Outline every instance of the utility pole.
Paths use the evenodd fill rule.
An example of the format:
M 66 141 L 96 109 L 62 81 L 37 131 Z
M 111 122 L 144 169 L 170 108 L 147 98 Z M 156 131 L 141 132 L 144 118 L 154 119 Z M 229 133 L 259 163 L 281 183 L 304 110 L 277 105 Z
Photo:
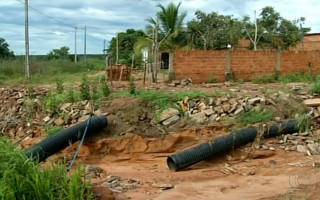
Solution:
M 86 49 L 86 38 L 87 28 L 85 25 L 84 30 L 84 57 L 85 65 L 87 65 Z
M 30 76 L 29 59 L 29 36 L 28 19 L 28 0 L 25 0 L 25 45 L 26 53 L 25 57 L 26 71 L 26 76 L 29 80 Z
M 77 28 L 75 25 L 75 55 L 74 60 L 76 64 L 77 62 Z

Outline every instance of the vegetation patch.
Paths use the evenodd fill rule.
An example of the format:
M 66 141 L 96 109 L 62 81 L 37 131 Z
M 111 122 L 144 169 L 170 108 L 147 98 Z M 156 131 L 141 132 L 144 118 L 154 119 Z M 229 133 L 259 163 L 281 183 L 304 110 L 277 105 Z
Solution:
M 7 200 L 19 199 L 23 200 L 32 199 L 44 199 L 48 200 L 67 199 L 77 199 L 90 200 L 95 198 L 91 190 L 90 184 L 85 181 L 82 177 L 84 173 L 83 168 L 79 168 L 72 173 L 68 175 L 66 167 L 62 165 L 57 165 L 53 164 L 50 168 L 39 169 L 36 162 L 31 161 L 26 155 L 24 151 L 19 149 L 14 148 L 12 144 L 7 140 L 0 138 L 0 144 L 1 148 L 0 153 L 0 199 Z
M 259 111 L 253 110 L 249 110 L 251 111 L 241 113 L 240 115 L 236 117 L 236 121 L 243 124 L 243 125 L 254 124 L 256 123 L 269 121 L 273 120 L 274 116 L 273 113 L 268 110 Z

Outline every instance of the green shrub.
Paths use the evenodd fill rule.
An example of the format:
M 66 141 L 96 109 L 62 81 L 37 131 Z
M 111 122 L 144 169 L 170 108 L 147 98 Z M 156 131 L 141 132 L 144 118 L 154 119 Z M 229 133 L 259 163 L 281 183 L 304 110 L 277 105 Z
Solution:
M 92 100 L 96 100 L 100 98 L 96 85 L 92 85 L 91 98 Z
M 108 80 L 103 80 L 102 83 L 100 90 L 101 90 L 103 96 L 106 97 L 110 95 L 110 87 L 107 81 Z
M 68 89 L 66 93 L 66 102 L 72 103 L 76 102 L 76 96 L 75 98 L 74 87 L 73 89 L 72 87 Z
M 316 80 L 312 86 L 310 90 L 311 94 L 320 94 L 320 77 L 317 77 Z
M 134 81 L 135 81 L 134 77 L 132 76 L 130 76 L 129 91 L 130 94 L 135 94 L 136 92 L 136 86 Z
M 5 200 L 13 200 L 18 199 L 25 200 L 29 199 L 40 200 L 44 199 L 48 200 L 67 199 L 78 199 L 91 200 L 95 199 L 90 187 L 89 183 L 85 182 L 82 177 L 84 172 L 83 168 L 79 168 L 69 175 L 68 176 L 66 166 L 53 164 L 51 167 L 38 169 L 37 163 L 32 161 L 28 158 L 23 150 L 14 148 L 9 141 L 8 141 L 0 137 L 0 144 L 1 148 L 0 153 L 0 199 Z
M 278 81 L 282 83 L 300 82 L 303 82 L 307 83 L 312 82 L 313 78 L 311 75 L 307 74 L 295 73 L 297 74 L 290 74 L 283 76 L 279 76 L 279 77 Z
M 80 87 L 80 95 L 82 100 L 90 100 L 90 85 L 89 87 L 88 79 L 86 75 L 83 75 L 82 77 L 82 81 Z
M 215 77 L 211 76 L 210 75 L 208 82 L 211 83 L 216 83 L 217 81 L 217 79 Z
M 299 132 L 305 132 L 310 130 L 311 122 L 311 117 L 308 115 L 305 114 L 301 115 L 301 116 L 297 118 L 297 128 L 299 128 Z
M 62 94 L 64 90 L 63 84 L 63 80 L 59 75 L 56 79 L 56 89 L 58 94 Z

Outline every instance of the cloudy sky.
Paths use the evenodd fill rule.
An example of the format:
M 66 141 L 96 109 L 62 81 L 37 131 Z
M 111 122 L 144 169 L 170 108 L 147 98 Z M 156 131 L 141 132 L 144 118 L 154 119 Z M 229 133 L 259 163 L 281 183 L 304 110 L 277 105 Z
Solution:
M 154 17 L 156 12 L 160 9 L 155 6 L 159 3 L 166 5 L 172 1 L 168 0 L 29 0 L 29 21 L 30 55 L 42 54 L 46 54 L 53 49 L 68 46 L 70 49 L 70 53 L 74 53 L 74 43 L 75 27 L 78 27 L 77 32 L 77 39 L 78 53 L 83 53 L 84 39 L 84 32 L 83 27 L 87 25 L 87 54 L 97 54 L 102 53 L 105 39 L 108 43 L 117 32 L 122 32 L 129 28 L 140 29 L 144 29 L 147 23 L 146 18 Z M 260 13 L 261 9 L 266 6 L 273 6 L 281 15 L 287 19 L 292 20 L 302 17 L 306 17 L 306 22 L 305 26 L 311 27 L 311 33 L 320 33 L 320 22 L 319 20 L 320 0 L 179 0 L 173 0 L 175 3 L 182 2 L 181 11 L 187 11 L 188 14 L 185 21 L 191 20 L 194 16 L 195 11 L 200 10 L 208 13 L 214 11 L 224 15 L 233 15 L 238 18 L 248 14 L 253 20 L 254 10 Z M 24 0 L 0 0 L 0 38 L 4 38 L 16 55 L 25 55 L 24 36 L 24 22 L 25 18 L 24 9 Z

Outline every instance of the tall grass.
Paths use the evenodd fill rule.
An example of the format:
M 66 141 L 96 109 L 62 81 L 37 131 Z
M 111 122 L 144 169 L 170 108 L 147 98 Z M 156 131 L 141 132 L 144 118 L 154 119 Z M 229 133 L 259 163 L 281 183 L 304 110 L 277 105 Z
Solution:
M 278 81 L 282 83 L 286 83 L 299 82 L 309 83 L 313 81 L 313 77 L 309 74 L 297 73 L 293 74 L 289 74 L 284 76 L 279 76 L 279 77 Z
M 81 74 L 90 72 L 95 71 L 104 70 L 104 64 L 103 60 L 88 59 L 87 64 L 81 62 L 75 63 L 68 60 L 52 60 L 30 59 L 30 73 L 31 79 L 26 81 L 25 78 L 25 65 L 24 60 L 20 59 L 16 60 L 0 60 L 0 83 L 9 85 L 16 84 L 28 83 L 33 84 L 42 84 L 55 83 L 57 76 L 61 75 L 68 74 L 68 82 L 77 81 L 81 80 Z
M 90 186 L 82 177 L 83 173 L 83 168 L 79 168 L 73 173 L 69 177 L 67 176 L 66 167 L 62 165 L 53 165 L 48 168 L 40 169 L 37 165 L 37 163 L 28 159 L 24 151 L 13 147 L 10 142 L 0 137 L 0 144 L 1 148 L 0 153 L 0 199 L 5 200 L 41 200 L 45 199 L 48 200 L 67 199 L 88 200 L 95 199 Z

